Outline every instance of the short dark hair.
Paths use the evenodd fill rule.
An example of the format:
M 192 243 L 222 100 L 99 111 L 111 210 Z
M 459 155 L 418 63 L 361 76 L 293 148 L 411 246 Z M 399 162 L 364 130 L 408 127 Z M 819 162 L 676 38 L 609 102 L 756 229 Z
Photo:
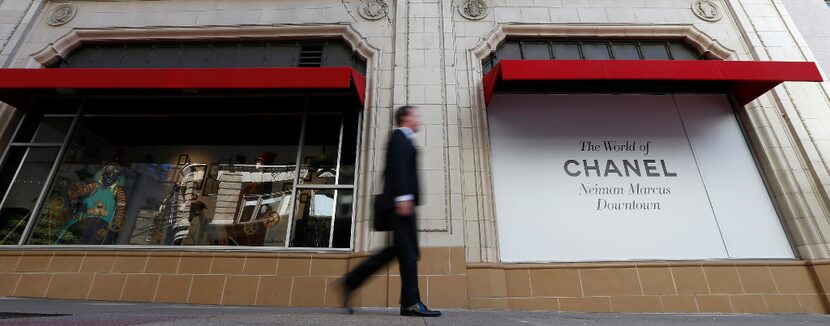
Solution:
M 410 110 L 415 108 L 414 106 L 406 105 L 398 107 L 395 111 L 395 117 L 396 125 L 399 126 L 404 118 L 408 115 L 410 114 Z

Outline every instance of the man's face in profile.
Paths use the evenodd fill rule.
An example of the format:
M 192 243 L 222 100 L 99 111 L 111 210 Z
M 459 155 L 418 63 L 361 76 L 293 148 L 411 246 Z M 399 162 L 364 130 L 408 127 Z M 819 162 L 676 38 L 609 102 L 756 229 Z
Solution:
M 402 127 L 406 127 L 410 129 L 414 132 L 418 132 L 420 128 L 421 122 L 421 118 L 417 108 L 412 108 L 408 109 L 408 114 L 403 117 L 401 125 Z

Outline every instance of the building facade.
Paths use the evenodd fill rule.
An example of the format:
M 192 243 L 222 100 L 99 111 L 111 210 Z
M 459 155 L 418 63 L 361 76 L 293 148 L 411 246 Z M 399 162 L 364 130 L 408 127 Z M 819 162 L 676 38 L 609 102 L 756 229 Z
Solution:
M 337 278 L 390 239 L 371 229 L 371 197 L 381 189 L 385 140 L 393 127 L 392 109 L 403 104 L 418 105 L 425 124 L 417 139 L 425 203 L 419 210 L 420 284 L 424 302 L 430 307 L 566 311 L 669 312 L 830 312 L 830 196 L 830 89 L 814 62 L 827 71 L 826 35 L 804 23 L 802 2 L 767 0 L 532 0 L 378 1 L 162 0 L 84 1 L 0 0 L 0 89 L 3 147 L 0 216 L 0 295 L 95 300 L 277 306 L 338 306 Z M 395 265 L 377 274 L 357 296 L 358 306 L 396 306 L 400 281 Z M 817 14 L 821 0 L 808 11 Z

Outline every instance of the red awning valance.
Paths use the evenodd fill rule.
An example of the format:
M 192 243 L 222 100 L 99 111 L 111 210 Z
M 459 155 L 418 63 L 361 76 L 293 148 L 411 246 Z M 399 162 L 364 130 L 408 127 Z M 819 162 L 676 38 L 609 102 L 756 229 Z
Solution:
M 741 106 L 746 104 L 783 82 L 788 81 L 821 82 L 822 78 L 815 64 L 811 62 L 718 61 L 714 60 L 686 61 L 636 60 L 502 60 L 488 73 L 484 76 L 485 99 L 488 104 L 492 95 L 502 82 L 591 82 L 713 82 L 726 83 Z
M 16 106 L 33 91 L 48 89 L 98 89 L 102 90 L 153 89 L 273 89 L 300 90 L 304 89 L 343 90 L 353 89 L 363 106 L 365 91 L 365 77 L 350 67 L 304 67 L 300 68 L 87 68 L 27 69 L 0 69 L 0 100 Z

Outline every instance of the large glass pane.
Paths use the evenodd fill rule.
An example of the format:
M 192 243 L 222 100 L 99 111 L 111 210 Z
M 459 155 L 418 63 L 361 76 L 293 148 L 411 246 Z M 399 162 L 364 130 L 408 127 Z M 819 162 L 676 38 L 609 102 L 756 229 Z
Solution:
M 237 67 L 237 56 L 238 48 L 236 44 L 224 44 L 222 45 L 215 45 L 211 46 L 210 51 L 208 58 L 207 67 Z
M 73 117 L 45 117 L 41 122 L 31 142 L 40 143 L 62 143 L 72 123 Z
M 350 247 L 351 241 L 351 229 L 353 206 L 354 201 L 353 190 L 349 189 L 350 190 L 337 190 L 335 209 L 335 217 L 333 239 L 333 247 L 338 248 L 346 248 Z
M 56 158 L 58 148 L 30 148 L 20 147 L 11 149 L 7 160 L 8 164 L 4 169 L 3 173 L 12 175 L 11 182 L 0 210 L 0 245 L 16 245 L 20 239 L 34 207 Z M 41 230 L 36 230 L 36 234 L 51 226 L 46 223 Z M 13 162 L 21 162 L 21 158 L 23 163 L 16 167 Z
M 551 58 L 549 46 L 547 42 L 523 42 L 523 52 L 525 60 L 550 60 Z
M 153 50 L 150 61 L 150 66 L 156 68 L 165 68 L 180 67 L 179 62 L 179 58 L 183 49 L 177 45 L 165 45 L 163 46 L 156 46 Z
M 335 190 L 328 189 L 326 190 L 304 189 L 297 191 L 297 198 L 295 202 L 295 217 L 292 232 L 290 245 L 293 247 L 329 247 L 331 232 L 331 224 L 335 209 Z
M 255 45 L 247 46 L 243 46 L 238 49 L 238 56 L 237 67 L 265 67 L 265 53 L 267 49 L 264 44 L 257 44 Z
M 496 52 L 496 56 L 497 60 L 521 60 L 522 56 L 519 42 L 513 41 L 508 41 L 503 44 Z
M 126 68 L 144 68 L 150 66 L 151 56 L 153 52 L 153 47 L 146 45 L 129 45 L 123 56 L 121 63 L 121 67 Z
M 582 48 L 585 60 L 611 60 L 608 44 L 602 43 L 585 43 Z
M 125 52 L 124 46 L 104 45 L 100 45 L 98 50 L 91 62 L 91 67 L 96 68 L 115 67 L 119 67 L 121 63 L 122 58 Z
M 651 44 L 649 43 L 641 44 L 641 50 L 644 60 L 669 60 L 669 56 L 665 44 L 661 43 L 655 43 Z
M 342 140 L 340 159 L 340 164 L 337 184 L 344 185 L 354 184 L 356 174 L 357 152 L 360 122 L 359 111 L 344 112 L 344 128 Z
M 307 184 L 333 184 L 336 182 L 339 154 L 339 143 L 343 118 L 343 114 L 309 114 L 307 120 L 306 130 L 302 154 L 303 156 L 300 183 Z
M 670 42 L 669 47 L 671 51 L 672 57 L 675 60 L 698 60 L 699 58 L 698 54 L 695 52 L 685 44 L 681 42 Z
M 640 56 L 636 44 L 628 43 L 612 43 L 612 48 L 615 60 L 639 60 Z
M 208 60 L 209 50 L 207 46 L 197 46 L 189 45 L 181 49 L 181 55 L 178 62 L 178 67 L 187 68 L 211 67 Z
M 227 109 L 233 103 L 238 112 L 254 111 L 246 107 L 258 101 L 261 107 L 273 109 L 275 102 L 263 99 L 249 100 L 193 102 L 203 113 L 181 114 L 174 108 L 167 111 L 168 115 L 145 116 L 91 116 L 83 118 L 72 138 L 39 216 L 38 227 L 30 243 L 80 244 L 201 245 L 284 245 L 294 181 L 302 115 L 294 114 L 236 113 Z M 99 105 L 93 105 L 90 111 L 100 111 Z M 153 101 L 137 102 L 153 106 Z M 164 108 L 163 100 L 155 104 Z
M 323 66 L 336 66 L 351 67 L 353 54 L 351 48 L 341 43 L 329 43 L 326 45 Z
M 552 46 L 554 54 L 554 59 L 559 60 L 580 60 L 581 58 L 580 52 L 578 44 L 564 43 L 553 43 Z
M 298 46 L 295 44 L 270 44 L 266 52 L 266 66 L 277 67 L 288 67 L 297 66 L 298 54 Z

